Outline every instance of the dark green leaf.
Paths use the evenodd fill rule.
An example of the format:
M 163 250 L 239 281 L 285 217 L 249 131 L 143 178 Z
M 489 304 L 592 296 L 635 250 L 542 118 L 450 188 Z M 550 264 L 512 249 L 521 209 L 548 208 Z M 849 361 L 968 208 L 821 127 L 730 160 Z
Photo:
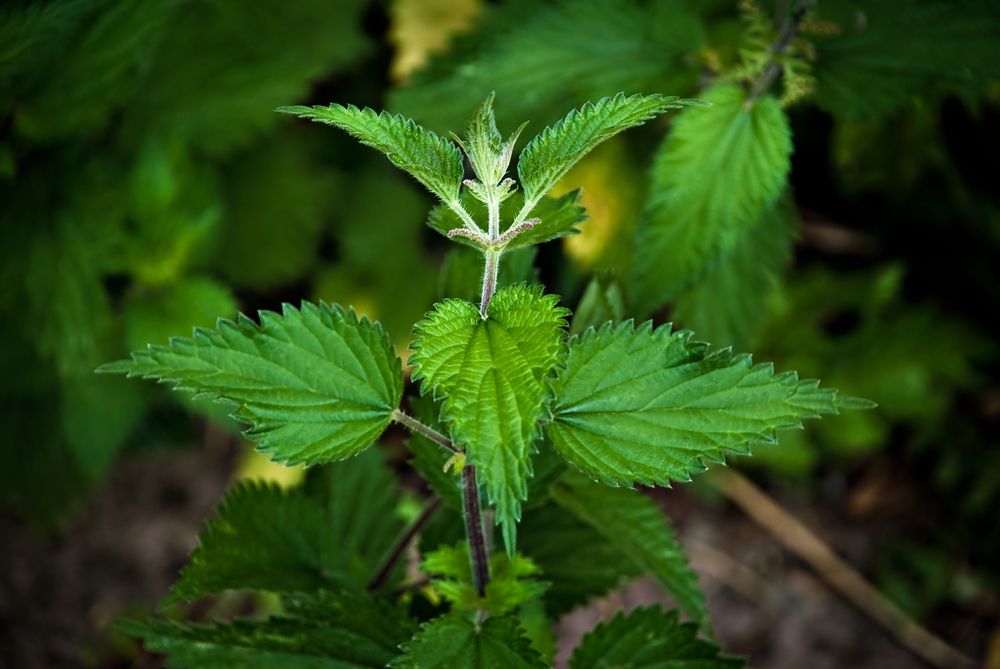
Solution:
M 719 646 L 697 637 L 698 627 L 690 623 L 680 623 L 676 611 L 661 612 L 658 607 L 639 608 L 628 614 L 619 614 L 610 621 L 599 625 L 582 640 L 570 659 L 570 669 L 738 669 L 746 666 L 743 659 L 721 656 Z
M 653 501 L 638 492 L 624 488 L 614 488 L 592 483 L 577 473 L 568 473 L 552 486 L 552 496 L 555 501 L 594 529 L 637 566 L 651 575 L 672 595 L 680 607 L 698 623 L 707 626 L 708 614 L 705 605 L 705 598 L 698 585 L 697 576 L 692 570 L 666 515 Z
M 515 617 L 490 617 L 478 626 L 466 617 L 450 614 L 424 624 L 420 632 L 402 646 L 403 654 L 392 662 L 393 669 L 541 669 L 545 666 L 540 656 L 531 647 Z

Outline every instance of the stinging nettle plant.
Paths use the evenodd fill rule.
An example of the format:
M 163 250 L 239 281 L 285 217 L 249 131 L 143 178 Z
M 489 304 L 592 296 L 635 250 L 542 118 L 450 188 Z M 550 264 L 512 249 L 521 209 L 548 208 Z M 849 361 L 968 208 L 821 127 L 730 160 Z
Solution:
M 565 612 L 645 571 L 656 578 L 690 620 L 654 607 L 617 616 L 588 633 L 569 661 L 574 669 L 619 666 L 743 667 L 698 634 L 709 632 L 704 597 L 665 516 L 654 502 L 632 488 L 684 481 L 730 453 L 746 455 L 754 442 L 774 442 L 777 428 L 800 427 L 803 419 L 870 405 L 741 355 L 700 342 L 668 325 L 600 322 L 599 309 L 580 310 L 567 334 L 569 311 L 535 284 L 498 285 L 502 258 L 510 251 L 575 233 L 584 216 L 575 192 L 556 198 L 546 195 L 579 159 L 604 140 L 667 111 L 700 103 L 661 95 L 620 95 L 583 106 L 532 139 L 519 154 L 516 180 L 506 177 L 523 125 L 505 139 L 496 126 L 491 95 L 454 143 L 402 117 L 349 106 L 286 107 L 278 110 L 339 127 L 384 154 L 441 200 L 428 217 L 431 228 L 483 254 L 480 304 L 445 298 L 415 325 L 410 364 L 420 392 L 403 412 L 404 369 L 382 327 L 340 306 L 308 303 L 225 321 L 101 367 L 98 371 L 148 378 L 232 403 L 259 449 L 281 463 L 310 465 L 304 484 L 291 490 L 251 482 L 236 485 L 213 518 L 166 602 L 190 601 L 235 588 L 280 594 L 280 614 L 204 625 L 160 619 L 122 624 L 176 667 L 545 667 L 554 659 L 551 623 Z M 371 446 L 393 421 L 410 430 L 411 463 L 434 492 L 420 512 L 403 519 L 393 474 Z M 419 567 L 406 557 L 419 539 Z M 503 548 L 494 548 L 494 524 L 500 526 Z M 466 180 L 463 151 L 476 178 Z

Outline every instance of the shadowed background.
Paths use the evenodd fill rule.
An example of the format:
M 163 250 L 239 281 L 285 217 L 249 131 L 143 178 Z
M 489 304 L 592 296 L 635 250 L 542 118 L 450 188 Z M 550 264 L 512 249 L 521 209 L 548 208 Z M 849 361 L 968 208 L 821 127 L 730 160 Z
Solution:
M 432 198 L 376 154 L 335 131 L 272 113 L 276 105 L 338 101 L 401 112 L 437 131 L 457 130 L 492 90 L 502 132 L 530 119 L 526 138 L 585 101 L 622 91 L 696 96 L 720 79 L 752 78 L 769 54 L 789 3 L 598 0 L 486 3 L 476 0 L 388 1 L 64 0 L 7 3 L 0 12 L 0 338 L 3 454 L 0 479 L 0 667 L 159 667 L 161 662 L 110 627 L 118 616 L 148 612 L 162 598 L 231 480 L 254 476 L 289 482 L 301 475 L 254 456 L 223 409 L 158 388 L 92 374 L 98 364 L 225 317 L 306 298 L 349 304 L 383 323 L 404 356 L 413 324 L 438 297 L 477 292 L 477 265 L 423 225 Z M 733 345 L 881 406 L 817 423 L 734 462 L 910 615 L 966 653 L 1000 666 L 1000 525 L 1000 397 L 996 369 L 1000 209 L 997 197 L 999 19 L 992 3 L 889 1 L 870 8 L 843 0 L 823 0 L 782 62 L 779 92 L 794 142 L 789 189 L 760 238 L 737 244 L 680 285 L 667 270 L 687 258 L 671 247 L 647 259 L 635 233 L 655 217 L 659 182 L 654 165 L 670 119 L 633 131 L 594 152 L 565 179 L 563 191 L 580 185 L 589 217 L 580 235 L 505 261 L 509 276 L 542 282 L 574 307 L 589 285 L 628 293 L 622 315 L 671 320 L 720 345 Z M 761 529 L 711 484 L 652 492 L 675 521 L 708 594 L 718 639 L 760 667 L 923 667 L 775 539 L 784 528 Z M 602 613 L 664 597 L 653 583 L 639 581 L 560 622 L 558 632 L 567 648 Z M 191 619 L 253 612 L 268 604 L 237 593 L 185 609 Z M 383 440 L 404 481 L 416 486 L 398 432 Z M 636 279 L 636 263 L 657 268 Z

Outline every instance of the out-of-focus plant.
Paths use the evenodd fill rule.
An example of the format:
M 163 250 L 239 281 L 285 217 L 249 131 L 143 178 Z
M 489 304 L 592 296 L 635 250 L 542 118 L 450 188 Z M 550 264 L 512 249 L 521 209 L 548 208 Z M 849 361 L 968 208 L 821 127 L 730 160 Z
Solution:
M 93 377 L 92 368 L 110 355 L 237 311 L 237 294 L 278 288 L 303 280 L 315 265 L 337 184 L 347 181 L 322 161 L 317 150 L 274 121 L 268 110 L 285 99 L 306 95 L 312 82 L 360 61 L 372 47 L 359 30 L 361 2 L 256 3 L 152 1 L 7 2 L 0 12 L 0 220 L 4 232 L 0 255 L 0 313 L 6 325 L 3 336 L 4 466 L 0 475 L 0 501 L 50 528 L 100 476 L 158 395 L 130 388 L 116 379 Z

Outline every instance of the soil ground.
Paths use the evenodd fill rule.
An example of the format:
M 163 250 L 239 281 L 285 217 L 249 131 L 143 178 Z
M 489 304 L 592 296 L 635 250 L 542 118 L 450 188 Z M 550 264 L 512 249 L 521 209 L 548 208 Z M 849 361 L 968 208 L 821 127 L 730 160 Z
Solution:
M 63 534 L 43 542 L 10 517 L 0 517 L 0 669 L 47 669 L 160 667 L 161 659 L 139 652 L 131 641 L 109 633 L 112 620 L 125 614 L 144 615 L 161 599 L 191 550 L 207 516 L 222 497 L 239 455 L 236 445 L 224 440 L 197 451 L 125 456 Z M 680 487 L 655 493 L 676 524 L 706 591 L 717 639 L 732 653 L 747 654 L 758 669 L 836 669 L 919 669 L 924 666 L 863 615 L 837 597 L 811 571 L 738 510 L 718 500 L 711 502 Z M 855 565 L 868 565 L 876 541 L 894 521 L 891 509 L 860 520 L 835 517 L 828 504 L 811 506 L 792 496 L 779 496 L 779 501 Z M 568 651 L 597 620 L 619 609 L 666 600 L 655 584 L 642 579 L 594 604 L 569 615 L 556 627 L 560 642 L 559 666 L 564 666 Z M 972 653 L 992 631 L 979 614 L 939 622 L 935 631 Z M 844 507 L 864 491 L 844 490 Z M 896 504 L 910 504 L 905 497 Z

